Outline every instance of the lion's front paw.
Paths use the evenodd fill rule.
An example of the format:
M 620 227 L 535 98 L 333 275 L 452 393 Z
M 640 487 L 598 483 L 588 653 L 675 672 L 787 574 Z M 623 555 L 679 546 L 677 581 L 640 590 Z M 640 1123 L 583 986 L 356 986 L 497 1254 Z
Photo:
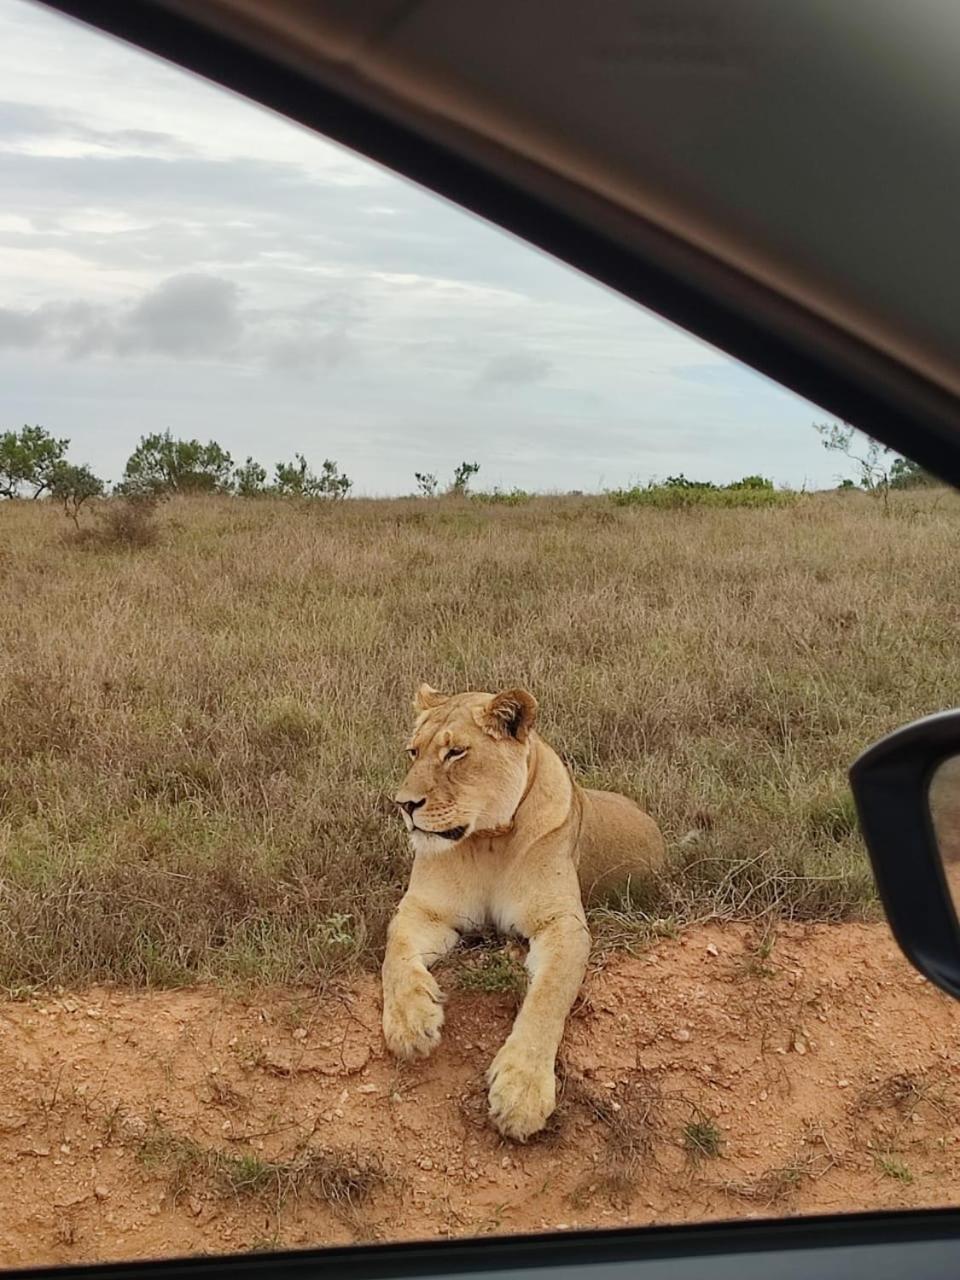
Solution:
M 384 989 L 383 1032 L 388 1049 L 396 1056 L 405 1060 L 426 1057 L 438 1046 L 443 1022 L 442 993 L 436 981 L 429 972 L 412 977 L 409 983 L 395 985 L 392 990 Z
M 556 1086 L 553 1060 L 508 1039 L 502 1047 L 487 1072 L 490 1116 L 497 1129 L 506 1136 L 522 1142 L 543 1128 L 556 1105 Z

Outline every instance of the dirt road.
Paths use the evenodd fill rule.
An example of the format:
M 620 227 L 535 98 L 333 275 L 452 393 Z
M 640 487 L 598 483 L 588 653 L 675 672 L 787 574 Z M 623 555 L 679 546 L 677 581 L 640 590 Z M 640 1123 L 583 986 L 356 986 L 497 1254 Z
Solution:
M 514 996 L 456 991 L 456 970 L 442 979 L 451 990 L 444 1045 L 428 1063 L 400 1069 L 384 1055 L 378 1028 L 378 992 L 373 977 L 321 996 L 282 989 L 239 999 L 213 989 L 137 994 L 106 990 L 36 997 L 0 1004 L 0 1266 L 384 1239 L 456 1235 L 959 1202 L 960 1198 L 960 1009 L 921 980 L 901 960 L 884 926 L 781 927 L 774 937 L 740 926 L 691 930 L 640 955 L 611 956 L 591 973 L 563 1045 L 562 1102 L 548 1132 L 524 1148 L 502 1142 L 486 1123 L 482 1073 L 508 1029 Z

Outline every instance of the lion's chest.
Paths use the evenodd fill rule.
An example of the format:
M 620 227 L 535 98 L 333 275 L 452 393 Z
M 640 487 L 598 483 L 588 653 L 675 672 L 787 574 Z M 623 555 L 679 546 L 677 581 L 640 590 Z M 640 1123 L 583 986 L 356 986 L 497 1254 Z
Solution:
M 477 928 L 485 930 L 491 928 L 504 935 L 521 934 L 520 919 L 522 912 L 522 904 L 518 899 L 517 888 L 508 877 L 502 876 L 499 881 L 476 875 L 467 879 L 462 886 L 458 904 L 457 913 L 460 918 L 459 932 L 468 932 Z
M 520 918 L 521 912 L 518 903 L 512 899 L 508 900 L 500 897 L 492 897 L 488 904 L 488 924 L 503 935 L 526 936 L 520 924 Z
M 520 922 L 524 912 L 524 896 L 510 859 L 502 857 L 498 849 L 481 846 L 477 849 L 458 850 L 453 854 L 423 862 L 415 871 L 411 886 L 417 897 L 430 902 L 432 907 L 452 922 L 459 933 L 466 934 L 492 928 L 503 934 L 523 934 Z
M 519 923 L 519 914 L 516 903 L 487 900 L 482 902 L 478 900 L 469 910 L 460 912 L 456 927 L 458 932 L 464 935 L 492 930 L 503 936 L 526 937 Z

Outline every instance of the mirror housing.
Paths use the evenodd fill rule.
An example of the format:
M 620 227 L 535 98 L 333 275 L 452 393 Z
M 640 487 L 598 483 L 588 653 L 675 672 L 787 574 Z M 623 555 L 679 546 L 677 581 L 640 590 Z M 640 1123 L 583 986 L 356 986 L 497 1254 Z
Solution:
M 861 754 L 850 769 L 849 776 L 858 815 L 883 907 L 899 947 L 918 971 L 943 990 L 960 1000 L 960 927 L 946 879 L 930 812 L 929 793 L 930 782 L 939 766 L 960 752 L 960 709 L 927 716 L 888 735 Z

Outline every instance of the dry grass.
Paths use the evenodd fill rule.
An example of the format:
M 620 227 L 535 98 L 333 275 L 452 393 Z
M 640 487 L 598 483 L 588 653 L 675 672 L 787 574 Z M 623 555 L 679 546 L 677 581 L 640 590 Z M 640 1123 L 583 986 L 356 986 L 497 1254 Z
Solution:
M 190 1139 L 159 1128 L 139 1145 L 138 1156 L 148 1168 L 163 1169 L 167 1176 L 170 1196 L 176 1201 L 192 1187 L 202 1186 L 222 1195 L 264 1198 L 279 1206 L 291 1198 L 300 1198 L 309 1193 L 321 1199 L 335 1211 L 350 1216 L 376 1188 L 384 1186 L 385 1177 L 379 1166 L 354 1154 L 302 1146 L 287 1160 L 268 1160 L 252 1152 L 237 1154 L 203 1146 Z
M 541 699 L 543 731 L 587 784 L 624 789 L 657 815 L 673 848 L 672 871 L 639 902 L 612 904 L 617 928 L 714 915 L 835 919 L 872 911 L 873 890 L 846 794 L 845 767 L 866 742 L 912 717 L 954 703 L 960 682 L 959 500 L 951 494 L 894 495 L 890 517 L 865 495 L 816 495 L 766 510 L 616 508 L 603 499 L 538 499 L 514 506 L 451 500 L 308 504 L 220 499 L 175 500 L 159 509 L 157 545 L 134 548 L 65 541 L 63 515 L 50 504 L 0 504 L 0 984 L 177 983 L 198 979 L 315 980 L 370 960 L 407 872 L 407 852 L 388 798 L 400 772 L 411 690 L 422 679 L 450 688 L 527 684 Z
M 697 1163 L 705 1159 L 713 1159 L 720 1155 L 723 1144 L 723 1136 L 715 1121 L 708 1116 L 699 1115 L 685 1124 L 682 1131 L 682 1140 L 685 1153 L 692 1162 Z
M 787 1196 L 809 1179 L 822 1176 L 833 1164 L 827 1160 L 806 1155 L 780 1166 L 774 1167 L 753 1178 L 740 1181 L 731 1180 L 722 1184 L 723 1189 L 728 1195 L 742 1199 L 758 1201 L 766 1205 L 771 1205 Z
M 608 1203 L 621 1208 L 627 1207 L 645 1173 L 656 1166 L 655 1149 L 657 1136 L 663 1125 L 663 1099 L 658 1081 L 654 1079 L 638 1080 L 617 1085 L 613 1091 L 592 1089 L 585 1081 L 564 1081 L 563 1102 L 584 1107 L 593 1120 L 604 1128 L 605 1148 L 601 1160 L 581 1178 L 571 1194 L 571 1201 L 577 1208 L 590 1204 L 595 1196 L 602 1196 Z
M 885 1176 L 907 1184 L 914 1182 L 914 1176 L 908 1167 L 894 1153 L 876 1157 L 876 1163 L 880 1172 Z
M 76 529 L 68 536 L 68 540 L 79 546 L 107 551 L 114 549 L 141 549 L 155 545 L 159 538 L 159 530 L 155 520 L 160 500 L 151 494 L 96 503 L 92 511 L 93 523 L 80 525 L 78 517 Z
M 914 1178 L 899 1153 L 916 1145 L 916 1126 L 924 1120 L 942 1133 L 950 1133 L 956 1121 L 957 1107 L 946 1072 L 933 1070 L 922 1073 L 907 1071 L 886 1076 L 862 1090 L 854 1100 L 850 1113 L 850 1125 L 857 1144 L 872 1154 L 877 1167 L 884 1175 L 909 1183 Z
M 525 994 L 527 986 L 527 973 L 517 944 L 499 945 L 496 939 L 478 941 L 461 948 L 456 957 L 454 983 L 461 990 L 474 993 L 511 996 L 519 1006 Z

